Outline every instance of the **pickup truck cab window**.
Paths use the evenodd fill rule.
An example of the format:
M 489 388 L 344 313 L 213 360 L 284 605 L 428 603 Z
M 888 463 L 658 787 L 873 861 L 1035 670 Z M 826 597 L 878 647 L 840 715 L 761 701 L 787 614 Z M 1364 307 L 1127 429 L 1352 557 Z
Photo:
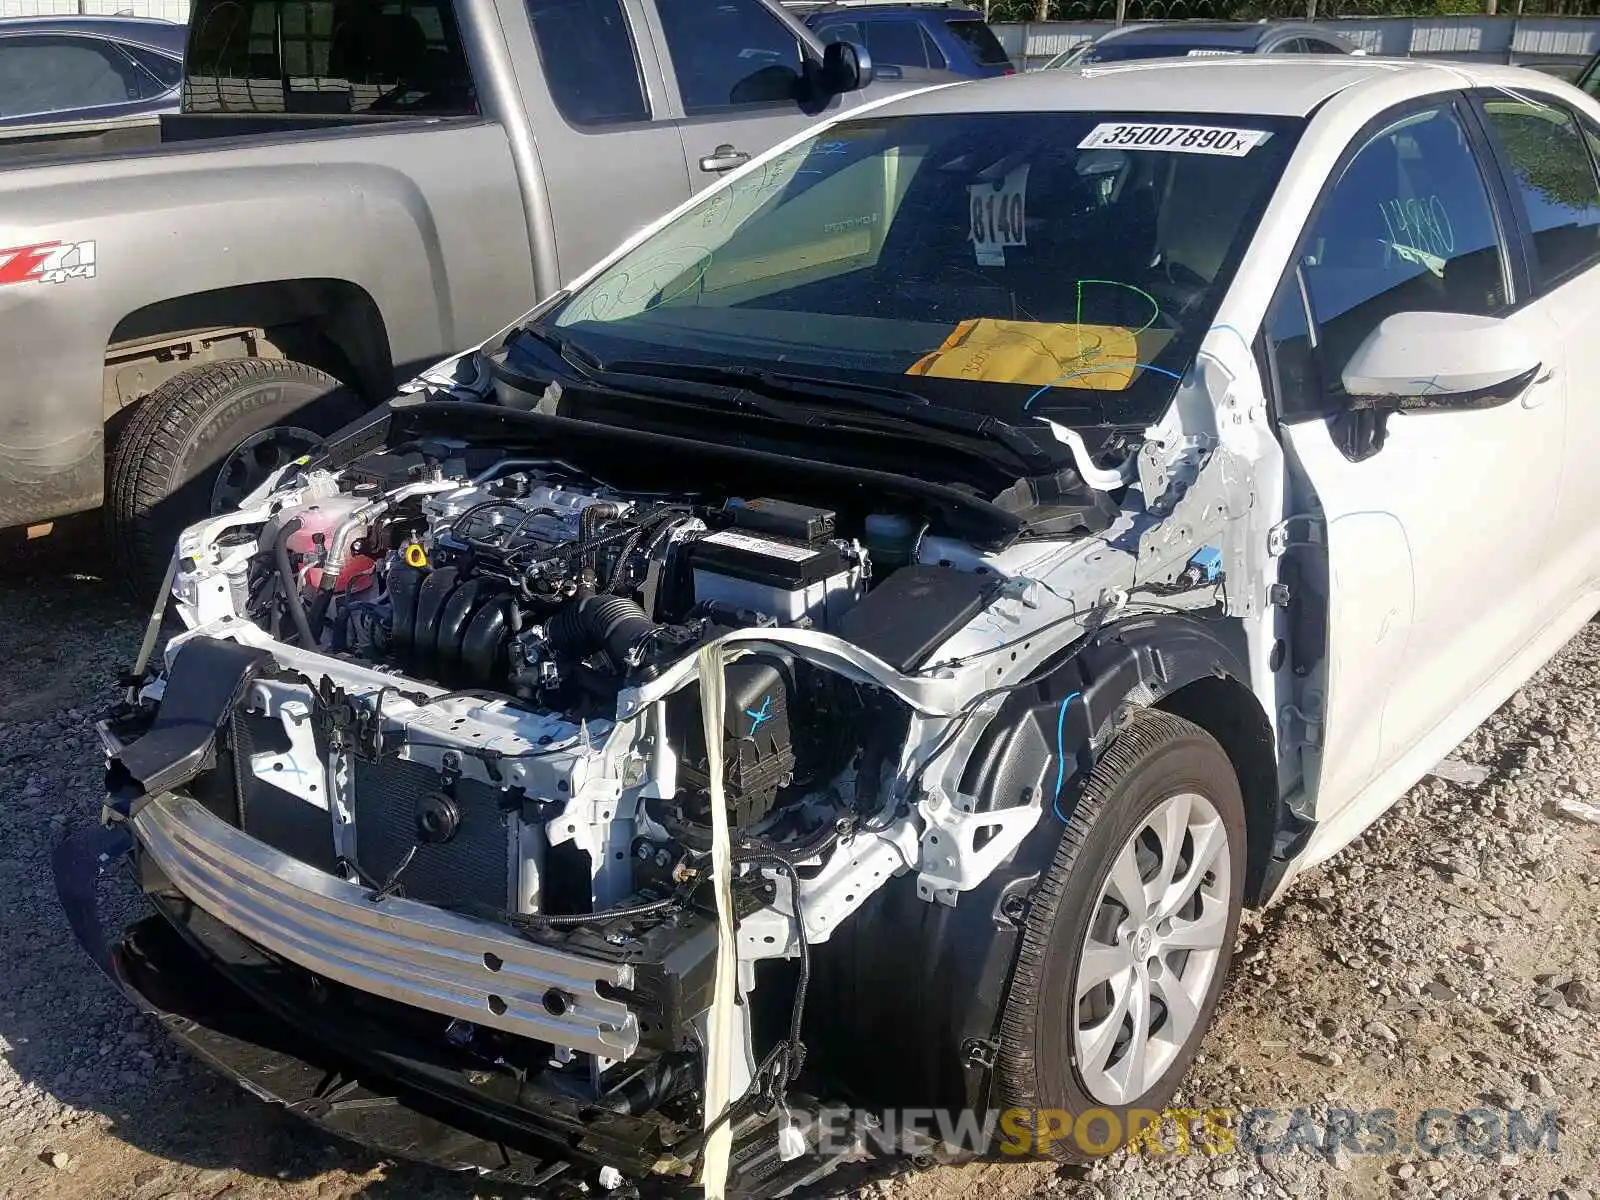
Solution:
M 797 36 L 757 0 L 660 0 L 657 6 L 685 112 L 691 116 L 757 105 L 794 102 L 799 97 L 805 55 Z
M 641 77 L 635 41 L 619 0 L 528 0 L 528 9 L 546 81 L 562 116 L 575 125 L 590 126 L 647 121 L 651 114 Z
M 1551 104 L 1497 96 L 1484 100 L 1485 115 L 1524 208 L 1534 248 L 1536 278 L 1541 287 L 1550 287 L 1600 261 L 1600 190 L 1590 152 L 1571 112 Z
M 455 16 L 447 0 L 407 0 L 402 4 L 336 6 L 323 0 L 199 0 L 192 13 L 183 109 L 192 113 L 274 113 L 477 116 L 478 106 Z
M 1428 310 L 1491 316 L 1508 303 L 1504 250 L 1480 165 L 1452 106 L 1442 105 L 1403 116 L 1366 139 L 1323 200 L 1304 239 L 1295 266 L 1280 291 L 1269 328 L 1278 370 L 1281 413 L 1286 419 L 1327 414 L 1342 407 L 1340 373 L 1353 352 L 1385 317 L 1400 312 Z
M 109 41 L 97 38 L 70 36 L 25 36 L 0 37 L 0 118 L 123 104 L 151 97 L 163 91 L 157 80 Z

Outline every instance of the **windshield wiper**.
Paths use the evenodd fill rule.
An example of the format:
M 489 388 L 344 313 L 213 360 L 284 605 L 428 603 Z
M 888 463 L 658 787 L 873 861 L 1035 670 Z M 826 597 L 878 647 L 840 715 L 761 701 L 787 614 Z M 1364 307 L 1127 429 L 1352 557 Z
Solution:
M 582 375 L 591 377 L 603 369 L 602 363 L 593 354 L 574 343 L 570 338 L 564 337 L 536 322 L 524 326 L 520 331 L 521 335 L 531 338 L 552 351 L 569 366 L 574 368 Z
M 671 380 L 714 385 L 778 399 L 818 400 L 834 408 L 854 409 L 887 417 L 894 427 L 936 428 L 961 435 L 964 442 L 970 439 L 999 444 L 1029 467 L 1045 462 L 1049 457 L 1029 436 L 992 416 L 936 405 L 920 394 L 908 390 L 753 367 L 626 360 L 605 363 L 601 377 L 614 380 L 624 377 L 636 388 L 636 380 Z M 880 421 L 866 421 L 862 426 L 884 428 Z

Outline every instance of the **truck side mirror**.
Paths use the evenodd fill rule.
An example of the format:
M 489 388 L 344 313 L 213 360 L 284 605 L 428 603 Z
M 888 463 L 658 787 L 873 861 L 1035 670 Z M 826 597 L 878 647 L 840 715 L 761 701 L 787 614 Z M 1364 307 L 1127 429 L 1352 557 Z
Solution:
M 863 46 L 848 41 L 833 41 L 824 46 L 823 66 L 821 82 L 826 93 L 831 95 L 864 89 L 873 81 L 875 73 L 869 53 Z

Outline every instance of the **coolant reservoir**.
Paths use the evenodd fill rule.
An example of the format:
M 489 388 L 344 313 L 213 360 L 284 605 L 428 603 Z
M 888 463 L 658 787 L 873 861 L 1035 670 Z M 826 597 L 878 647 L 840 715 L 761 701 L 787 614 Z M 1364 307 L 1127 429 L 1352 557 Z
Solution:
M 337 532 L 366 501 L 360 498 L 335 496 L 301 507 L 292 515 L 300 517 L 301 525 L 288 539 L 287 547 L 291 553 L 317 564 L 333 546 Z M 358 594 L 374 585 L 376 561 L 369 556 L 349 553 L 334 586 L 336 592 Z M 323 569 L 313 564 L 305 573 L 305 582 L 312 588 L 322 587 Z M 367 532 L 362 526 L 351 531 L 346 544 L 347 548 Z

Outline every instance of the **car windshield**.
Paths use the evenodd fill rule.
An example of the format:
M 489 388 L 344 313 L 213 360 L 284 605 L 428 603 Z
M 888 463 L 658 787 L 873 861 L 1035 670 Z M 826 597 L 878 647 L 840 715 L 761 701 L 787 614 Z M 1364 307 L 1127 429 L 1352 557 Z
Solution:
M 601 272 L 546 318 L 586 355 L 615 369 L 619 362 L 746 366 L 919 392 L 929 402 L 1017 421 L 1031 413 L 1076 422 L 1122 424 L 1158 416 L 1190 363 L 1299 132 L 1299 120 L 1250 116 L 1056 113 L 924 114 L 845 122 L 778 154 L 708 195 Z

